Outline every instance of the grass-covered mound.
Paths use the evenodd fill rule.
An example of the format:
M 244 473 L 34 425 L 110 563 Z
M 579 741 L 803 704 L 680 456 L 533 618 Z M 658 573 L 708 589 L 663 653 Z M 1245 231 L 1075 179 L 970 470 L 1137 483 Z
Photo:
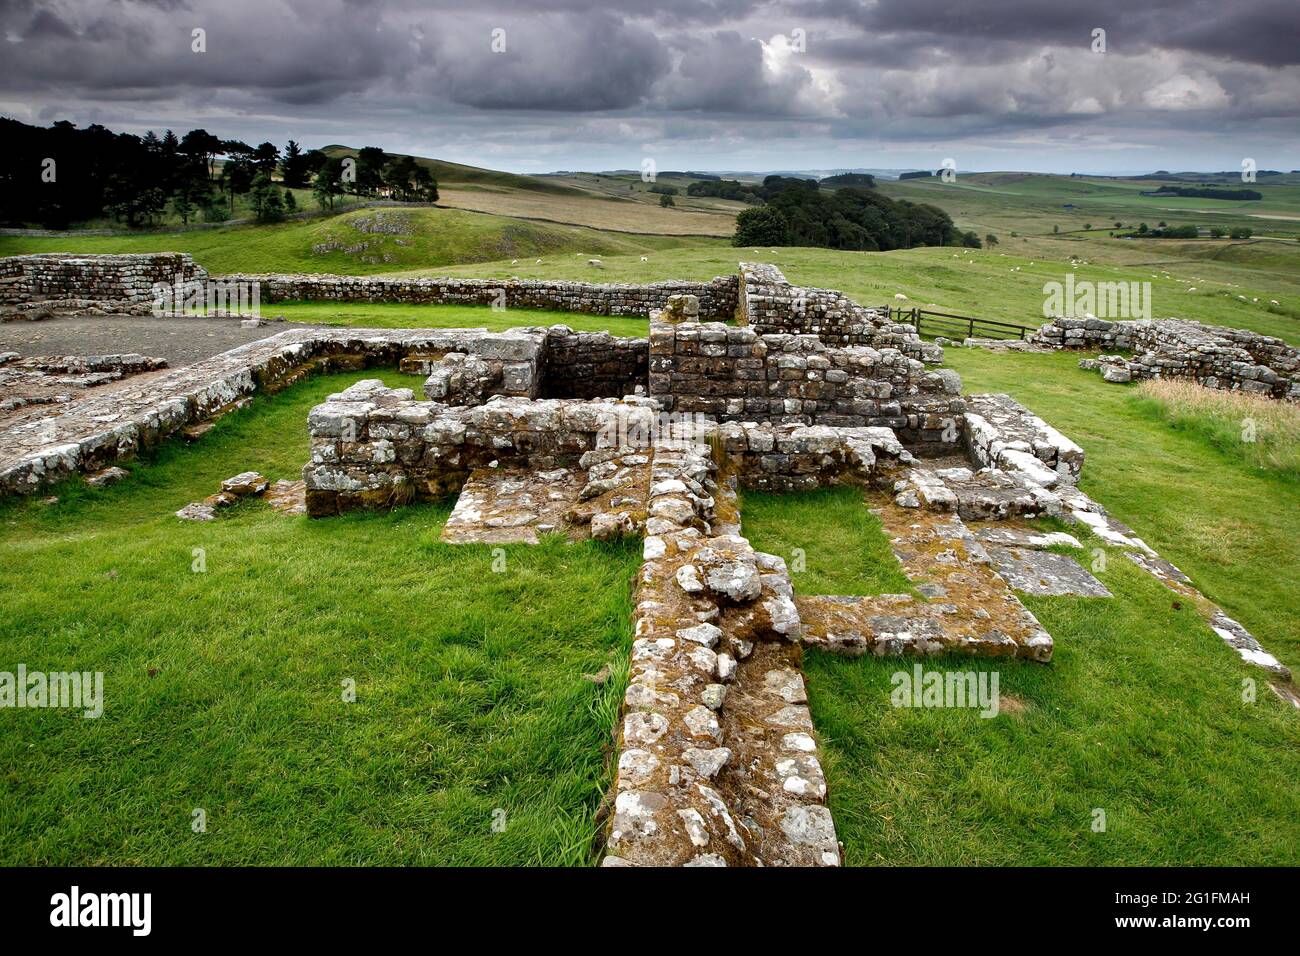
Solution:
M 607 232 L 576 226 L 537 222 L 453 209 L 373 207 L 326 218 L 259 226 L 239 226 L 184 232 L 94 237 L 0 237 L 0 256 L 40 252 L 115 253 L 162 251 L 188 252 L 211 273 L 254 272 L 367 274 L 491 261 L 527 260 L 562 254 L 588 256 L 639 254 L 678 245 L 687 240 Z

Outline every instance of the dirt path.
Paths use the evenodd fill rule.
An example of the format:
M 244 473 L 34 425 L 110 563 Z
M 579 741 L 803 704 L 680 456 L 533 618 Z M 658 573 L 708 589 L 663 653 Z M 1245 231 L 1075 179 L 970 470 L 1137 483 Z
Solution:
M 244 328 L 238 319 L 214 318 L 180 318 L 174 319 L 127 316 L 77 316 L 53 318 L 35 322 L 16 321 L 0 324 L 0 351 L 15 351 L 26 357 L 36 356 L 87 355 L 137 352 L 146 356 L 165 358 L 172 368 L 178 368 L 290 328 L 303 327 L 301 323 L 271 322 L 256 328 Z

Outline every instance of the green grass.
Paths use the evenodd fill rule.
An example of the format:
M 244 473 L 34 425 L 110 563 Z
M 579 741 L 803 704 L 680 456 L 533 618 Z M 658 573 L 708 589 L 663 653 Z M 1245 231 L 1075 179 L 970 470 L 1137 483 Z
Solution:
M 985 720 L 974 710 L 891 707 L 892 673 L 912 669 L 915 659 L 840 658 L 817 652 L 805 657 L 812 714 L 824 747 L 830 804 L 849 865 L 1295 865 L 1300 863 L 1300 797 L 1293 783 L 1300 770 L 1300 724 L 1292 707 L 1276 699 L 1264 685 L 1261 672 L 1237 661 L 1186 604 L 1174 611 L 1169 591 L 1113 551 L 1102 577 L 1114 599 L 1026 598 L 1025 602 L 1057 640 L 1051 665 L 951 657 L 924 661 L 925 670 L 995 671 L 1000 693 L 1023 707 Z M 1257 701 L 1244 703 L 1242 680 L 1257 680 Z M 1105 832 L 1093 832 L 1096 809 L 1105 813 Z
M 451 328 L 484 327 L 495 332 L 514 327 L 564 325 L 579 331 L 609 331 L 619 336 L 642 337 L 648 335 L 648 317 L 611 317 L 550 310 L 516 308 L 497 310 L 484 306 L 464 305 L 408 305 L 389 303 L 342 303 L 322 301 L 316 302 L 271 303 L 263 306 L 263 315 L 282 316 L 289 321 L 351 327 L 378 328 Z
M 578 252 L 582 257 L 645 253 L 702 241 L 692 239 L 604 232 L 584 227 L 534 222 L 495 215 L 440 208 L 368 208 L 326 218 L 259 226 L 242 226 L 186 232 L 103 237 L 0 237 L 0 256 L 45 252 L 109 253 L 165 251 L 187 252 L 212 273 L 253 272 L 369 274 L 499 259 L 507 269 L 512 258 L 528 259 Z M 402 234 L 365 231 L 378 215 L 389 221 L 404 223 Z
M 846 487 L 821 489 L 798 495 L 790 495 L 745 491 L 741 511 L 746 535 L 752 526 L 761 534 L 762 550 L 785 557 L 795 589 L 803 595 L 871 595 L 885 593 L 912 593 L 913 587 L 895 561 L 878 519 L 865 507 L 861 490 Z M 816 529 L 816 534 L 808 535 L 809 528 Z
M 507 572 L 491 574 L 491 548 L 439 544 L 446 504 L 319 520 L 277 514 L 253 502 L 210 524 L 182 523 L 171 511 L 214 491 L 220 480 L 246 468 L 293 479 L 308 456 L 305 413 L 327 394 L 375 371 L 311 379 L 223 420 L 196 446 L 168 443 L 119 485 L 98 491 L 73 483 L 56 488 L 57 506 L 28 500 L 0 507 L 0 669 L 89 670 L 105 673 L 105 714 L 95 721 L 66 710 L 6 710 L 0 744 L 0 863 L 24 864 L 583 864 L 590 861 L 595 811 L 611 777 L 605 762 L 625 680 L 635 548 L 550 540 L 537 547 L 507 547 Z M 582 679 L 608 662 L 615 675 L 601 687 Z M 196 807 L 207 812 L 207 833 L 191 832 Z M 194 548 L 205 550 L 206 573 L 193 572 Z M 356 681 L 356 702 L 342 701 L 344 679 Z M 496 809 L 506 811 L 504 832 L 491 829 Z M 412 378 L 386 373 L 389 384 L 418 384 Z
M 1138 391 L 1147 409 L 1164 418 L 1172 427 L 1195 433 L 1229 457 L 1243 461 L 1254 468 L 1273 472 L 1293 480 L 1300 479 L 1300 407 L 1293 403 L 1236 392 L 1206 388 L 1185 380 L 1149 380 L 1140 385 Z
M 990 230 L 1006 243 L 1014 230 L 1022 236 L 1050 236 L 1055 226 L 1066 234 L 1079 234 L 1090 224 L 1095 235 L 1134 230 L 1143 220 L 1153 227 L 1163 220 L 1172 226 L 1189 224 L 1204 227 L 1249 227 L 1256 234 L 1294 238 L 1300 234 L 1300 185 L 1270 183 L 1267 178 L 1255 184 L 1237 184 L 1261 192 L 1264 199 L 1251 201 L 1221 200 L 1166 196 L 1141 196 L 1141 192 L 1158 190 L 1162 182 L 1079 177 L 1017 172 L 960 174 L 952 184 L 936 178 L 879 182 L 881 191 L 892 197 L 944 207 L 962 229 L 976 229 L 982 238 Z M 1125 225 L 1116 231 L 1116 221 Z

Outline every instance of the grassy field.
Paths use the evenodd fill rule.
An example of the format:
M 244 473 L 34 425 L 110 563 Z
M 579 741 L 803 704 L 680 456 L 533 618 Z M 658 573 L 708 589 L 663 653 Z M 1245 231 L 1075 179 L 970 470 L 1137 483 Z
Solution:
M 580 227 L 542 223 L 450 209 L 420 208 L 367 208 L 328 218 L 262 226 L 241 226 L 188 232 L 104 237 L 0 237 L 0 256 L 42 252 L 109 253 L 163 251 L 189 252 L 210 272 L 279 272 L 369 274 L 419 268 L 444 268 L 453 264 L 492 260 L 508 268 L 511 260 L 576 254 L 580 257 L 653 253 L 702 240 L 603 232 Z
M 407 275 L 438 276 L 547 278 L 596 282 L 645 282 L 676 278 L 701 280 L 735 272 L 740 261 L 776 262 L 792 282 L 842 290 L 866 306 L 919 306 L 1032 326 L 1044 323 L 1044 284 L 1063 281 L 1071 271 L 1079 282 L 1150 281 L 1153 318 L 1175 317 L 1250 329 L 1300 343 L 1300 268 L 1269 259 L 1268 243 L 1242 243 L 1237 263 L 1171 260 L 1118 263 L 1089 261 L 1072 264 L 1061 243 L 1057 246 L 1064 258 L 1031 258 L 1000 251 L 923 248 L 885 253 L 844 252 L 805 248 L 759 249 L 704 245 L 647 253 L 645 263 L 638 256 L 604 256 L 602 270 L 591 267 L 584 256 L 572 254 L 514 264 L 496 262 L 412 271 Z M 1124 247 L 1129 258 L 1145 256 L 1143 249 Z M 896 292 L 909 297 L 905 303 L 894 300 Z M 1249 250 L 1259 250 L 1259 263 Z
M 506 548 L 506 572 L 493 574 L 491 548 L 439 544 L 446 505 L 320 520 L 279 515 L 253 502 L 210 524 L 182 523 L 171 511 L 214 490 L 221 479 L 251 467 L 273 478 L 296 477 L 308 454 L 305 418 L 309 407 L 362 374 L 313 378 L 221 421 L 198 445 L 167 444 L 153 461 L 130 464 L 131 478 L 107 490 L 58 487 L 59 504 L 7 503 L 0 509 L 0 657 L 5 669 L 103 671 L 105 714 L 95 721 L 69 710 L 7 710 L 0 746 L 0 860 L 4 864 L 584 864 L 590 861 L 595 811 L 610 779 L 606 759 L 621 699 L 630 635 L 630 586 L 640 548 L 560 542 Z M 614 676 L 601 685 L 582 679 L 608 663 Z M 206 833 L 192 832 L 193 810 L 206 810 Z M 356 702 L 343 701 L 342 681 L 355 680 Z M 204 548 L 205 573 L 194 573 L 195 548 Z M 388 383 L 416 385 L 418 380 L 385 373 Z
M 1057 641 L 1052 665 L 945 658 L 929 667 L 998 671 L 1006 704 L 1000 717 L 984 721 L 972 711 L 891 708 L 890 678 L 901 662 L 810 654 L 806 660 L 814 719 L 827 750 L 832 807 L 850 864 L 920 864 L 1103 865 L 1300 864 L 1300 798 L 1291 782 L 1300 770 L 1300 725 L 1293 710 L 1263 687 L 1262 673 L 1240 662 L 1190 608 L 1112 549 L 1101 577 L 1115 599 L 1023 598 Z M 1275 471 L 1259 469 L 1240 448 L 1218 447 L 1199 432 L 1174 426 L 1132 387 L 1110 385 L 1076 367 L 1072 355 L 999 355 L 978 350 L 948 350 L 949 363 L 961 372 L 968 391 L 1007 390 L 1084 446 L 1087 456 L 1082 486 L 1173 562 L 1292 668 L 1300 667 L 1300 613 L 1294 605 L 1294 569 L 1300 562 L 1300 485 Z M 900 575 L 880 529 L 853 491 L 820 492 L 785 499 L 745 495 L 745 529 L 756 547 L 790 557 L 802 547 L 809 570 L 792 578 L 802 593 L 886 593 L 900 590 Z M 1243 703 L 1242 680 L 1258 681 L 1257 702 Z M 1091 830 L 1097 807 L 1106 813 L 1106 832 Z M 1085 564 L 1098 543 L 1085 537 Z

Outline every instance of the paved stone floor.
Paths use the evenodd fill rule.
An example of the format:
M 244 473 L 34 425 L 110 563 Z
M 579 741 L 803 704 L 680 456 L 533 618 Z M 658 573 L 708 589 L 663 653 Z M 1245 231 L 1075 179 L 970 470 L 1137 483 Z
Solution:
M 540 534 L 556 532 L 576 537 L 564 516 L 576 503 L 587 479 L 585 469 L 559 467 L 540 471 L 503 467 L 478 469 L 472 472 L 461 489 L 452 513 L 443 527 L 441 538 L 446 543 L 538 543 Z M 586 528 L 581 528 L 581 538 L 586 536 Z
M 236 318 L 163 318 L 128 316 L 60 316 L 35 322 L 15 321 L 0 323 L 0 352 L 15 351 L 24 356 L 88 355 L 133 352 L 166 359 L 172 368 L 178 368 L 291 328 L 305 327 L 299 323 L 269 322 L 259 328 L 244 328 Z

